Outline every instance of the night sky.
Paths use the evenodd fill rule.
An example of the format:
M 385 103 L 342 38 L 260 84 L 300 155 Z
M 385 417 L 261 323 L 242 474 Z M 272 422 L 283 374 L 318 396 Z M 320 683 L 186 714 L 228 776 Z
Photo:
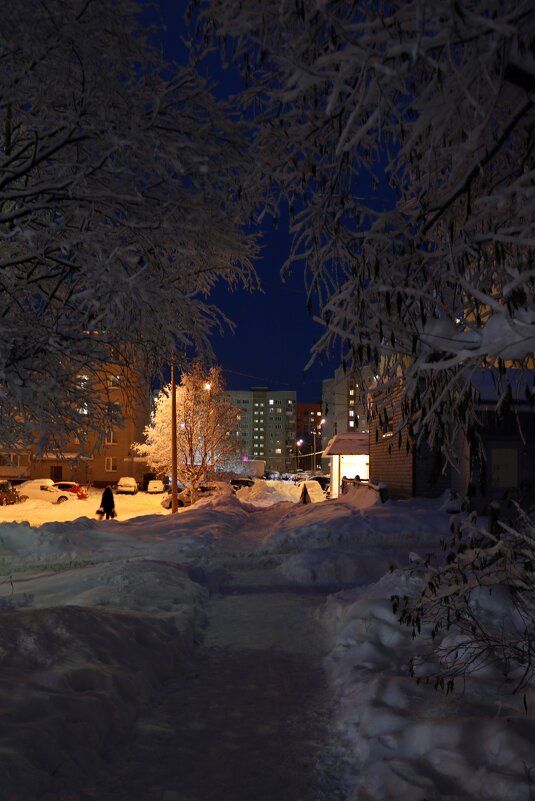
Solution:
M 280 277 L 280 270 L 289 252 L 290 242 L 284 222 L 275 230 L 269 222 L 264 226 L 261 257 L 255 262 L 264 293 L 231 292 L 222 285 L 211 299 L 236 325 L 235 333 L 228 331 L 223 337 L 217 336 L 213 342 L 217 361 L 224 370 L 228 389 L 248 389 L 252 386 L 267 386 L 273 389 L 296 390 L 298 402 L 320 402 L 322 379 L 331 377 L 337 364 L 326 359 L 305 371 L 312 345 L 321 335 L 322 329 L 308 312 L 302 271 L 298 269 L 282 283 Z M 187 51 L 183 43 L 185 31 L 183 15 L 186 4 L 183 0 L 159 0 L 157 4 L 166 27 L 158 33 L 168 61 L 187 62 Z M 217 85 L 217 92 L 222 98 L 239 88 L 238 75 L 222 68 L 216 56 L 201 66 L 203 70 Z

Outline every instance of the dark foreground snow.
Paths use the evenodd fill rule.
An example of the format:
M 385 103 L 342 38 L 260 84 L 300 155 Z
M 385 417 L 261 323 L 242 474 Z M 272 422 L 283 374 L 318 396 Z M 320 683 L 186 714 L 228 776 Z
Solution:
M 426 686 L 417 686 L 408 674 L 407 659 L 418 646 L 392 616 L 389 597 L 410 590 L 412 580 L 403 570 L 410 552 L 427 553 L 448 530 L 449 520 L 436 503 L 390 503 L 380 507 L 353 497 L 304 507 L 288 501 L 257 507 L 228 496 L 175 515 L 152 514 L 101 523 L 86 517 L 38 526 L 6 522 L 0 525 L 1 598 L 0 685 L 0 782 L 2 801 L 249 801 L 260 799 L 284 801 L 476 801 L 530 801 L 534 721 L 502 678 L 489 672 L 466 684 L 464 691 L 445 697 Z M 495 600 L 492 614 L 501 614 L 500 602 Z

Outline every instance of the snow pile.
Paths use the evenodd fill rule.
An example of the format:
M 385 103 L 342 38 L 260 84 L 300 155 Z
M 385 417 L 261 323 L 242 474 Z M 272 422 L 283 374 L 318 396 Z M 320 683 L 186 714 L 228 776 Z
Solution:
M 243 487 L 236 494 L 240 502 L 258 507 L 268 507 L 281 502 L 288 502 L 297 503 L 301 495 L 301 490 L 297 485 L 290 482 L 271 480 L 257 480 L 252 487 Z
M 103 521 L 82 517 L 74 521 L 48 522 L 35 527 L 28 524 L 0 523 L 0 567 L 4 573 L 22 571 L 66 568 L 124 558 L 145 556 L 174 559 L 179 555 L 181 559 L 209 553 L 221 539 L 229 540 L 247 517 L 247 512 L 231 494 L 230 497 L 206 499 L 190 508 L 180 509 L 175 516 L 168 513 L 133 517 L 126 521 L 122 519 Z M 68 504 L 58 507 L 50 505 L 49 517 Z
M 241 502 L 240 496 L 210 498 L 173 516 L 163 512 L 103 523 L 87 517 L 37 526 L 4 522 L 0 527 L 2 641 L 0 645 L 0 751 L 0 785 L 11 800 L 79 798 L 79 787 L 109 772 L 115 744 L 125 740 L 140 710 L 150 704 L 159 685 L 172 675 L 186 675 L 193 642 L 203 637 L 210 588 L 218 591 L 232 569 L 241 617 L 230 616 L 224 624 L 238 636 L 246 632 L 245 648 L 253 647 L 264 609 L 279 601 L 283 611 L 289 588 L 330 592 L 315 624 L 326 631 L 325 666 L 333 704 L 331 751 L 325 754 L 325 772 L 344 781 L 346 801 L 480 801 L 528 801 L 530 775 L 535 769 L 532 745 L 535 738 L 535 719 L 524 712 L 522 696 L 511 695 L 511 681 L 488 669 L 445 696 L 409 676 L 408 658 L 419 654 L 424 660 L 423 674 L 432 674 L 435 645 L 400 626 L 392 611 L 390 597 L 417 594 L 421 580 L 418 564 L 449 533 L 450 515 L 439 511 L 443 500 L 373 503 L 361 492 L 316 505 L 277 503 L 257 509 Z M 473 601 L 481 612 L 503 619 L 508 601 L 507 593 L 481 591 Z M 288 628 L 274 642 L 307 640 Z M 212 643 L 218 644 L 221 631 L 209 629 Z M 534 692 L 527 692 L 528 710 L 535 708 Z M 411 563 L 416 567 L 412 574 L 401 568 Z M 279 626 L 287 625 L 281 611 Z M 293 622 L 303 625 L 301 613 Z
M 413 640 L 409 631 L 401 627 L 392 612 L 390 597 L 418 592 L 419 580 L 397 571 L 366 587 L 342 592 L 330 598 L 323 614 L 323 622 L 334 637 L 334 645 L 326 664 L 330 683 L 338 699 L 333 731 L 345 752 L 345 781 L 352 788 L 350 799 L 372 798 L 376 801 L 427 799 L 485 799 L 492 801 L 529 799 L 528 774 L 533 768 L 533 741 L 535 730 L 533 718 L 526 716 L 521 697 L 510 695 L 512 686 L 499 679 L 486 676 L 470 679 L 452 695 L 442 695 L 426 684 L 417 685 L 409 675 L 408 658 L 423 649 L 423 640 Z M 535 696 L 532 692 L 531 703 L 535 705 Z
M 0 745 L 4 757 L 0 762 L 0 783 L 13 800 L 47 797 L 75 798 L 81 779 L 108 770 L 109 752 L 116 740 L 126 737 L 140 710 L 160 683 L 187 665 L 194 636 L 204 622 L 203 605 L 207 591 L 190 580 L 183 569 L 167 564 L 139 560 L 58 573 L 14 583 L 9 596 L 2 598 L 2 644 L 0 648 L 0 669 L 5 679 L 1 688 Z
M 269 544 L 269 550 L 282 552 L 305 551 L 310 549 L 347 543 L 358 546 L 359 550 L 366 546 L 389 549 L 434 547 L 440 537 L 448 533 L 450 519 L 447 515 L 437 516 L 436 502 L 421 500 L 417 503 L 403 502 L 382 504 L 375 493 L 356 491 L 323 504 L 300 506 L 291 509 L 281 521 Z

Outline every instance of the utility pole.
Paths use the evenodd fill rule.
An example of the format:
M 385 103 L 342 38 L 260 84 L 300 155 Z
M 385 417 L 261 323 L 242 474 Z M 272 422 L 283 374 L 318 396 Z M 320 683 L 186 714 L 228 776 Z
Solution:
M 314 451 L 313 456 L 313 470 L 315 474 L 316 468 L 317 464 L 316 457 L 317 450 L 316 449 L 316 438 L 317 434 L 321 434 L 321 427 L 325 424 L 325 420 L 323 417 L 320 422 L 316 425 L 314 425 L 313 432 L 314 443 L 313 450 Z M 323 453 L 323 450 L 320 452 Z
M 171 479 L 172 483 L 171 490 L 171 509 L 172 513 L 176 513 L 178 508 L 177 487 L 178 476 L 177 475 L 178 462 L 177 455 L 177 430 L 176 407 L 176 369 L 174 363 L 171 366 L 171 412 L 172 416 L 171 425 L 171 433 L 172 441 L 171 445 L 172 463 Z

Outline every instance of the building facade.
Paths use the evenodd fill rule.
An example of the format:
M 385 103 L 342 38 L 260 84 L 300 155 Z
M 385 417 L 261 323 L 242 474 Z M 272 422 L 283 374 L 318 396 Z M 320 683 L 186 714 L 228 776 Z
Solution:
M 322 415 L 325 422 L 322 428 L 322 449 L 336 434 L 351 433 L 365 433 L 369 431 L 367 399 L 367 391 L 375 379 L 372 370 L 367 367 L 361 367 L 360 375 L 355 372 L 345 372 L 341 366 L 335 372 L 333 378 L 323 381 L 322 392 Z
M 296 413 L 296 444 L 297 452 L 296 467 L 305 470 L 312 470 L 314 467 L 314 460 L 313 455 L 315 450 L 321 449 L 321 422 L 322 418 L 321 403 L 298 403 Z M 319 453 L 316 464 L 320 463 Z
M 141 487 L 148 480 L 149 472 L 144 460 L 134 455 L 131 450 L 131 444 L 142 439 L 143 431 L 149 420 L 152 398 L 149 386 L 125 389 L 120 376 L 110 374 L 102 388 L 110 402 L 122 408 L 124 417 L 123 426 L 111 428 L 105 433 L 102 444 L 97 448 L 95 435 L 89 434 L 81 454 L 81 442 L 73 437 L 62 453 L 50 452 L 37 456 L 32 446 L 17 454 L 0 453 L 0 477 L 17 482 L 35 478 L 50 478 L 54 481 L 67 480 L 98 487 L 115 484 L 121 476 L 134 476 Z
M 267 470 L 283 472 L 296 469 L 296 391 L 271 390 L 265 387 L 254 387 L 247 391 L 227 390 L 226 395 L 236 408 L 236 434 L 239 445 L 239 454 L 242 459 L 265 460 Z

